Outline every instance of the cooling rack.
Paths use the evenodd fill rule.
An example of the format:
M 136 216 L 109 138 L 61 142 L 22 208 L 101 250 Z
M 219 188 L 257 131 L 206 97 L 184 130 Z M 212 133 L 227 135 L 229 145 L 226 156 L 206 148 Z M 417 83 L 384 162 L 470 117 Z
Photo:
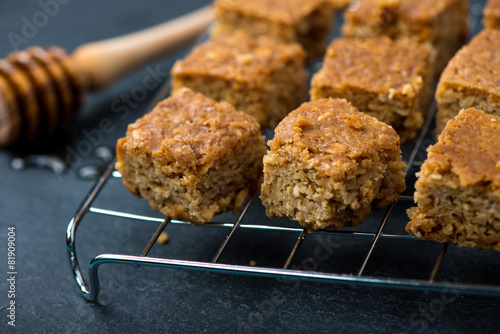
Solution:
M 298 225 L 279 226 L 272 219 L 256 222 L 246 220 L 252 202 L 256 200 L 256 195 L 249 197 L 240 213 L 234 217 L 233 222 L 212 222 L 204 226 L 194 227 L 201 229 L 212 227 L 227 229 L 227 234 L 210 261 L 185 260 L 173 258 L 148 256 L 149 252 L 162 232 L 168 225 L 194 226 L 187 222 L 139 214 L 125 210 L 113 210 L 92 205 L 108 182 L 121 182 L 121 176 L 115 169 L 112 161 L 104 173 L 87 194 L 68 225 L 66 234 L 67 250 L 73 274 L 84 298 L 91 302 L 97 299 L 100 287 L 98 272 L 100 267 L 105 264 L 122 264 L 209 271 L 230 274 L 239 274 L 280 278 L 310 280 L 339 284 L 362 285 L 434 291 L 451 291 L 462 293 L 500 296 L 500 282 L 485 284 L 457 281 L 451 282 L 452 278 L 436 279 L 441 265 L 447 254 L 448 244 L 443 244 L 437 256 L 433 259 L 425 259 L 433 262 L 432 268 L 426 273 L 415 263 L 414 271 L 417 277 L 398 277 L 389 273 L 379 276 L 364 273 L 381 241 L 387 241 L 396 253 L 401 243 L 437 243 L 430 241 L 416 239 L 404 233 L 385 233 L 385 229 L 392 224 L 405 225 L 408 220 L 394 213 L 395 206 L 403 202 L 412 202 L 411 189 L 408 195 L 403 194 L 398 201 L 376 217 L 367 217 L 376 228 L 371 231 L 363 231 L 363 224 L 356 230 L 327 230 L 311 233 Z M 77 229 L 82 224 L 89 213 L 120 219 L 132 220 L 140 224 L 147 222 L 158 223 L 158 228 L 143 250 L 141 254 L 100 254 L 93 258 L 88 269 L 88 280 L 84 279 L 84 274 L 80 266 L 75 246 Z M 291 267 L 292 263 L 303 243 L 311 234 L 320 239 L 329 236 L 347 238 L 367 238 L 370 242 L 368 249 L 357 265 L 357 269 L 347 273 L 331 271 L 314 271 L 309 268 Z M 221 255 L 225 252 L 236 231 L 251 231 L 264 234 L 275 232 L 287 233 L 295 240 L 282 266 L 263 266 L 234 264 L 221 261 Z M 412 182 L 422 162 L 417 157 L 424 157 L 423 153 L 432 140 L 430 128 L 436 109 L 434 104 L 420 133 L 411 150 L 405 152 L 407 165 L 406 172 L 407 183 Z M 338 246 L 335 250 L 338 256 L 350 251 Z M 488 256 L 498 258 L 496 253 L 485 251 L 478 252 L 488 252 Z M 263 205 L 257 206 L 252 210 L 264 210 Z M 169 248 L 168 244 L 161 247 Z
M 265 277 L 316 281 L 328 283 L 443 292 L 452 291 L 457 294 L 468 294 L 500 296 L 500 270 L 498 266 L 500 256 L 497 252 L 474 249 L 460 249 L 451 245 L 413 238 L 403 230 L 408 220 L 404 209 L 413 206 L 413 186 L 419 169 L 426 156 L 426 148 L 434 142 L 432 131 L 436 106 L 432 105 L 422 129 L 413 145 L 403 148 L 403 157 L 407 164 L 406 173 L 407 189 L 400 197 L 398 202 L 369 216 L 366 221 L 355 230 L 326 230 L 310 233 L 297 223 L 266 218 L 263 207 L 256 195 L 250 196 L 239 214 L 230 216 L 229 222 L 212 222 L 202 226 L 195 226 L 187 222 L 158 217 L 154 210 L 134 212 L 132 205 L 117 209 L 98 205 L 96 201 L 105 189 L 113 182 L 121 183 L 121 176 L 114 168 L 114 160 L 86 195 L 67 226 L 66 237 L 67 251 L 72 272 L 82 295 L 87 301 L 96 301 L 100 290 L 99 269 L 102 265 L 112 264 L 162 267 L 174 270 L 192 270 Z M 125 220 L 137 224 L 153 223 L 158 225 L 152 237 L 139 254 L 105 253 L 94 256 L 90 261 L 86 275 L 79 263 L 76 247 L 77 229 L 97 216 L 101 219 L 117 221 Z M 158 245 L 160 256 L 149 256 L 151 249 L 158 244 L 158 235 L 174 226 L 181 228 L 204 229 L 214 228 L 221 229 L 224 236 L 221 243 L 217 243 L 210 260 L 207 260 L 206 251 L 201 250 L 205 255 L 186 260 L 183 256 L 174 257 L 168 250 L 171 244 Z M 265 254 L 266 257 L 278 257 L 277 261 L 263 265 L 230 259 L 226 254 L 230 252 L 240 256 L 241 239 L 253 239 L 279 232 L 281 239 L 271 241 L 280 245 L 280 254 Z M 333 239 L 340 241 L 328 249 L 327 257 L 316 252 L 314 245 L 326 245 Z M 149 111 L 160 100 L 168 95 L 170 85 L 166 84 L 152 101 Z M 248 247 L 249 240 L 245 244 L 247 256 L 251 258 L 257 247 Z M 168 232 L 172 240 L 176 237 L 177 228 Z M 123 186 L 117 196 L 129 196 Z M 251 214 L 259 210 L 258 219 L 253 219 Z M 361 239 L 365 242 L 361 248 L 356 241 Z M 318 261 L 327 265 L 317 266 Z M 303 246 L 308 243 L 314 247 Z M 269 238 L 260 238 L 267 242 Z M 342 265 L 347 260 L 348 266 Z M 435 251 L 427 251 L 431 247 Z M 240 233 L 240 238 L 234 236 Z

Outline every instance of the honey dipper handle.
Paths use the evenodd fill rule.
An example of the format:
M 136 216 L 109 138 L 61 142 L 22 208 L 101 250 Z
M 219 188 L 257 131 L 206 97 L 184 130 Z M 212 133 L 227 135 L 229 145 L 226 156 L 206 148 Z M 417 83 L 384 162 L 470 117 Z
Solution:
M 85 44 L 76 49 L 72 56 L 74 61 L 80 69 L 87 88 L 93 90 L 103 88 L 123 75 L 136 68 L 185 43 L 193 40 L 203 32 L 213 20 L 213 12 L 211 6 L 207 6 L 165 23 L 138 32 L 123 36 L 96 42 Z

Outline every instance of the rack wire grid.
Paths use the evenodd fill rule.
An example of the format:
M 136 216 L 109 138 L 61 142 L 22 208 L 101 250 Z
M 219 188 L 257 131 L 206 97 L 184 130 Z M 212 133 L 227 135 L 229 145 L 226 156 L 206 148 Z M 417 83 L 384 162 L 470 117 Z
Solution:
M 161 267 L 211 271 L 232 274 L 240 274 L 281 278 L 314 280 L 323 282 L 436 291 L 456 291 L 460 293 L 478 294 L 500 296 L 500 286 L 497 281 L 493 284 L 486 284 L 471 282 L 461 282 L 462 278 L 454 276 L 454 283 L 450 277 L 437 280 L 438 272 L 447 254 L 448 244 L 439 244 L 432 241 L 416 239 L 404 233 L 392 233 L 384 232 L 390 225 L 405 226 L 408 220 L 394 213 L 395 207 L 402 204 L 404 208 L 413 204 L 411 184 L 396 203 L 383 210 L 368 217 L 366 222 L 360 226 L 358 230 L 326 230 L 310 233 L 306 229 L 292 222 L 285 224 L 274 224 L 274 220 L 266 220 L 264 224 L 245 220 L 256 195 L 250 196 L 239 214 L 234 217 L 234 222 L 212 222 L 195 228 L 202 229 L 212 227 L 227 229 L 227 234 L 210 261 L 200 261 L 148 256 L 149 252 L 167 225 L 194 226 L 187 222 L 161 218 L 120 210 L 112 210 L 92 205 L 108 182 L 121 182 L 121 176 L 114 168 L 113 161 L 88 193 L 68 225 L 66 234 L 67 250 L 73 274 L 84 298 L 90 301 L 96 301 L 99 291 L 98 269 L 101 265 L 113 263 L 157 266 Z M 122 219 L 130 219 L 142 224 L 149 222 L 158 223 L 158 228 L 141 253 L 136 255 L 124 254 L 99 254 L 91 260 L 88 272 L 88 284 L 80 267 L 75 246 L 77 229 L 89 213 Z M 364 255 L 358 262 L 357 269 L 350 272 L 323 271 L 311 270 L 315 257 L 309 257 L 311 265 L 291 269 L 291 265 L 305 240 L 312 235 L 319 239 L 331 236 L 346 238 L 369 238 L 370 244 Z M 237 230 L 246 231 L 252 230 L 260 233 L 285 232 L 295 240 L 281 266 L 272 267 L 251 265 L 232 264 L 221 261 L 221 256 L 227 249 Z M 388 272 L 381 276 L 368 275 L 365 270 L 382 240 L 389 242 L 393 252 L 397 253 L 401 245 L 395 242 L 435 244 L 442 245 L 435 259 L 425 259 L 434 263 L 427 275 L 419 266 L 421 261 L 414 261 L 413 269 L 417 277 L 399 277 Z M 422 130 L 409 153 L 407 157 L 406 181 L 412 183 L 422 161 L 415 159 L 425 151 L 426 146 L 432 143 L 429 130 L 436 109 L 433 105 Z M 462 251 L 489 253 L 487 258 L 498 261 L 498 253 L 491 251 L 464 249 Z M 334 249 L 338 256 L 349 257 L 348 251 L 337 245 Z M 375 227 L 363 232 L 365 223 Z M 265 208 L 258 202 L 254 211 Z M 474 253 L 474 258 L 484 258 L 483 254 Z M 168 248 L 168 244 L 161 247 Z M 449 256 L 462 256 L 458 254 Z
M 415 176 L 426 157 L 426 148 L 433 143 L 432 126 L 436 108 L 434 103 L 429 111 L 422 129 L 413 145 L 403 148 L 403 158 L 407 163 L 406 173 L 407 189 L 395 204 L 371 214 L 357 229 L 325 230 L 310 233 L 298 224 L 285 219 L 269 219 L 262 214 L 265 210 L 256 195 L 250 196 L 239 214 L 231 216 L 229 222 L 211 222 L 202 226 L 195 226 L 187 222 L 156 216 L 157 212 L 149 208 L 140 212 L 126 211 L 130 208 L 117 210 L 95 205 L 95 201 L 110 182 L 121 182 L 121 176 L 114 168 L 114 161 L 110 163 L 107 169 L 85 196 L 75 214 L 69 222 L 66 233 L 67 252 L 74 277 L 83 297 L 90 302 L 97 299 L 100 287 L 98 272 L 103 264 L 124 264 L 140 266 L 150 266 L 291 279 L 311 280 L 330 283 L 434 291 L 453 291 L 457 293 L 500 296 L 500 271 L 498 267 L 499 253 L 492 251 L 473 249 L 460 249 L 451 245 L 413 238 L 403 230 L 407 222 L 406 209 L 414 205 L 413 198 Z M 128 220 L 141 224 L 148 222 L 159 225 L 141 254 L 116 254 L 104 253 L 91 258 L 87 280 L 80 266 L 75 246 L 77 229 L 89 215 L 97 215 L 106 219 Z M 158 256 L 149 256 L 150 251 L 157 242 L 159 236 L 167 227 L 172 225 L 199 229 L 216 228 L 225 230 L 222 242 L 217 244 L 211 260 L 204 260 L 207 250 L 199 250 L 204 255 L 194 259 L 186 259 L 165 257 L 170 245 L 161 245 Z M 272 239 L 272 250 L 279 249 L 278 254 L 264 254 L 273 259 L 272 264 L 263 265 L 231 259 L 224 259 L 223 255 L 232 252 L 241 255 L 238 247 L 251 248 L 245 259 L 251 258 L 257 247 L 266 247 L 261 244 L 252 248 L 250 239 L 257 237 L 269 242 L 269 238 L 262 237 L 279 231 L 279 240 Z M 168 94 L 169 85 L 165 83 L 148 110 Z M 312 245 L 323 245 L 322 254 L 311 248 L 302 246 L 309 240 Z M 255 221 L 247 217 L 253 210 L 261 213 Z M 123 186 L 118 196 L 130 196 Z M 236 233 L 242 233 L 242 237 L 235 241 Z M 364 243 L 352 242 L 363 238 Z M 174 239 L 177 235 L 170 233 L 170 238 Z

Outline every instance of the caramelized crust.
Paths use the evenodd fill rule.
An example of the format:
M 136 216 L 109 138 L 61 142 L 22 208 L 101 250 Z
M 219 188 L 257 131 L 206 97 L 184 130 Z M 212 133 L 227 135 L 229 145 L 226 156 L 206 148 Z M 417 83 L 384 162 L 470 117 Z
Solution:
M 375 118 L 364 115 L 345 100 L 339 99 L 321 99 L 314 102 L 306 103 L 292 113 L 276 127 L 274 138 L 268 142 L 272 152 L 275 152 L 284 156 L 292 156 L 305 166 L 316 169 L 324 176 L 333 177 L 334 180 L 342 180 L 345 175 L 345 171 L 357 168 L 357 158 L 365 156 L 376 156 L 381 151 L 392 150 L 399 145 L 399 139 L 392 128 L 379 122 Z
M 495 95 L 500 96 L 500 31 L 488 29 L 481 32 L 466 46 L 450 61 L 446 69 L 441 76 L 440 83 L 446 84 L 450 83 L 466 87 L 474 88 Z
M 421 87 L 428 72 L 432 72 L 432 54 L 430 48 L 407 41 L 394 41 L 387 38 L 380 38 L 369 40 L 349 39 L 341 38 L 333 41 L 328 50 L 322 70 L 314 76 L 312 85 L 317 87 L 326 86 L 346 87 L 350 86 L 377 93 L 388 95 L 390 90 L 392 94 L 402 94 L 412 98 L 419 92 L 409 89 L 409 86 Z
M 197 173 L 207 169 L 216 161 L 220 159 L 230 148 L 258 132 L 260 128 L 253 118 L 241 112 L 236 112 L 234 108 L 227 103 L 217 104 L 211 99 L 184 89 L 180 91 L 174 98 L 167 99 L 159 103 L 153 112 L 149 113 L 129 126 L 127 132 L 127 147 L 140 149 L 147 152 L 161 164 L 169 164 L 174 163 L 181 168 L 185 168 Z
M 427 170 L 436 170 L 442 172 L 451 172 L 457 175 L 459 179 L 461 188 L 483 183 L 495 188 L 500 189 L 500 118 L 489 115 L 485 115 L 482 111 L 473 108 L 460 111 L 459 116 L 454 118 L 447 126 L 440 136 L 438 144 L 432 146 L 429 150 L 429 156 L 426 163 Z
M 304 63 L 305 55 L 301 47 L 296 44 L 284 44 L 268 38 L 251 38 L 247 35 L 238 33 L 233 36 L 213 39 L 197 47 L 185 58 L 176 62 L 172 70 L 174 80 L 180 76 L 209 76 L 216 79 L 232 81 L 251 88 L 261 87 L 263 81 L 271 80 L 271 74 L 275 73 L 293 63 Z

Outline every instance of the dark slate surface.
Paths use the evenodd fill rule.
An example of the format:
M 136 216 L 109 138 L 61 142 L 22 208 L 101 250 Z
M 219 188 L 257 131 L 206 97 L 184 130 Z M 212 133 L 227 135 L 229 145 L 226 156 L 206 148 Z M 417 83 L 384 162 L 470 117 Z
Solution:
M 129 117 L 123 120 L 111 110 L 111 104 L 123 94 L 129 94 L 149 72 L 144 68 L 102 92 L 89 95 L 84 108 L 75 121 L 56 135 L 26 149 L 0 150 L 0 258 L 2 277 L 0 281 L 0 333 L 193 332 L 299 332 L 494 333 L 499 332 L 499 298 L 458 294 L 452 291 L 430 293 L 368 287 L 356 287 L 306 282 L 285 282 L 274 279 L 223 275 L 211 273 L 146 267 L 102 266 L 100 273 L 102 288 L 98 304 L 88 303 L 80 296 L 68 266 L 64 239 L 67 223 L 93 182 L 80 178 L 81 168 L 102 163 L 95 150 L 99 146 L 112 146 L 124 132 L 127 124 L 140 116 L 155 92 L 148 92 L 148 98 L 130 110 Z M 56 13 L 19 47 L 56 44 L 71 50 L 83 43 L 122 34 L 153 25 L 201 6 L 209 1 L 82 1 L 72 0 L 60 5 Z M 81 263 L 85 268 L 93 256 L 106 252 L 139 254 L 156 227 L 154 223 L 138 224 L 132 221 L 88 215 L 78 234 L 78 247 Z M 367 268 L 368 275 L 427 278 L 441 246 L 431 242 L 390 242 L 382 240 Z M 263 233 L 238 231 L 220 261 L 247 265 L 252 260 L 263 266 L 282 265 L 297 236 L 286 233 Z M 477 250 L 459 249 L 451 246 L 437 279 L 499 284 L 499 257 L 497 253 Z M 168 226 L 171 242 L 166 246 L 152 248 L 152 255 L 205 261 L 211 259 L 228 230 L 180 226 Z M 0 6 L 0 55 L 4 56 L 14 49 L 7 36 L 11 32 L 21 35 L 25 20 L 31 21 L 42 9 L 40 3 L 54 3 L 55 0 L 2 2 Z M 324 261 L 319 261 L 318 270 L 334 270 L 344 273 L 355 273 L 370 244 L 370 239 L 327 238 L 336 251 Z M 162 217 L 125 191 L 119 180 L 111 180 L 96 202 L 94 206 Z M 17 266 L 16 295 L 16 328 L 7 325 L 8 287 L 7 282 L 7 229 L 10 225 L 16 227 Z M 57 174 L 45 168 L 32 168 L 16 171 L 10 167 L 13 158 L 35 153 L 43 153 L 57 156 L 71 165 L 65 173 Z M 103 117 L 112 120 L 113 131 L 95 139 L 92 152 L 75 155 L 87 133 L 94 133 Z M 311 235 L 297 255 L 294 265 L 306 264 L 319 245 L 319 236 Z M 186 50 L 180 50 L 149 66 L 165 72 Z M 257 199 L 247 220 L 266 221 L 261 204 Z M 472 6 L 473 30 L 482 28 L 477 22 L 484 2 L 477 1 Z M 402 218 L 400 223 L 387 226 L 388 232 L 401 232 L 406 221 Z M 396 206 L 396 214 L 404 217 L 404 211 L 411 203 Z M 377 224 L 367 221 L 362 230 L 374 230 Z M 371 217 L 373 221 L 383 213 L 377 212 Z

